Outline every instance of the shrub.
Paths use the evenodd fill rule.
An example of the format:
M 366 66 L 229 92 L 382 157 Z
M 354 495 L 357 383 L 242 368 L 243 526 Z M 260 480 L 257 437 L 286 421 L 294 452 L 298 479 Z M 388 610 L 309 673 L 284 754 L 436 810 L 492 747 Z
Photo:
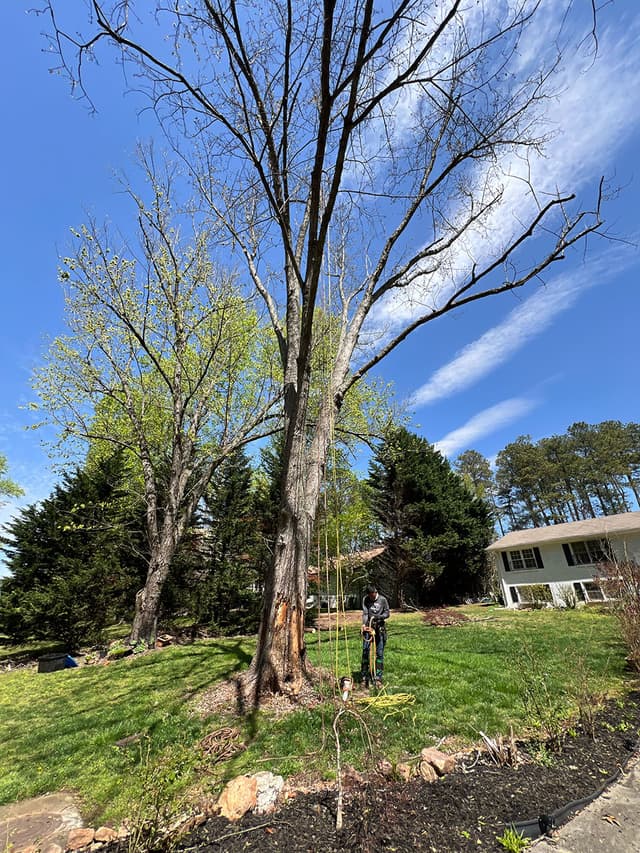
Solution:
M 574 588 L 571 584 L 561 584 L 556 591 L 561 603 L 561 606 L 567 609 L 576 609 L 578 605 L 578 597 Z
M 622 635 L 628 650 L 628 659 L 635 669 L 640 671 L 640 566 L 636 561 L 627 559 L 620 561 L 614 560 L 600 566 L 600 576 L 598 580 L 608 598 L 614 599 L 613 610 L 619 621 Z

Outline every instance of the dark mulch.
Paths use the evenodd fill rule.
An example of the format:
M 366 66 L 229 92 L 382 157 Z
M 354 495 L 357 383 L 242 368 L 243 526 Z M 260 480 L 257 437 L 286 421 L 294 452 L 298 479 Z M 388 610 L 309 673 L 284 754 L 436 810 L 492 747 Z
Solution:
M 496 766 L 486 754 L 469 755 L 459 762 L 457 771 L 431 784 L 420 781 L 400 783 L 373 776 L 370 782 L 346 790 L 342 831 L 336 833 L 336 792 L 331 790 L 316 794 L 301 794 L 286 802 L 277 812 L 267 817 L 249 814 L 234 824 L 218 816 L 210 819 L 179 844 L 182 851 L 286 851 L 290 853 L 328 853 L 332 851 L 360 851 L 366 853 L 389 851 L 504 851 L 496 839 L 510 823 L 551 813 L 598 790 L 632 755 L 640 729 L 640 691 L 619 702 L 610 702 L 598 717 L 595 742 L 580 731 L 569 737 L 565 748 L 550 767 L 535 763 L 529 755 L 516 769 Z

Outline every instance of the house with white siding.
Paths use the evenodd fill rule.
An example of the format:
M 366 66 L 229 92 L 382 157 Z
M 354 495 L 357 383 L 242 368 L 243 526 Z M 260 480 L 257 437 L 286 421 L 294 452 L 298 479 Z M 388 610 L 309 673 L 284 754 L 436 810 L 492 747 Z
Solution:
M 545 601 L 562 606 L 572 597 L 579 602 L 606 601 L 606 594 L 597 582 L 601 564 L 613 560 L 633 560 L 640 563 L 640 511 L 510 532 L 489 546 L 487 551 L 494 559 L 506 606 L 511 608 L 534 601 Z

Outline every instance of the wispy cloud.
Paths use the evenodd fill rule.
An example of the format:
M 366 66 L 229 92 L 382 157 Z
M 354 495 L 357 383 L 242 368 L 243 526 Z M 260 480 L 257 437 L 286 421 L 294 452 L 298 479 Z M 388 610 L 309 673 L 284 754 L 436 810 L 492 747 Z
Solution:
M 540 404 L 538 400 L 527 398 L 511 398 L 484 410 L 474 416 L 462 426 L 449 433 L 433 445 L 445 456 L 451 456 L 461 449 L 470 447 L 475 441 L 516 420 L 527 414 Z
M 603 254 L 589 265 L 552 280 L 510 312 L 504 320 L 458 352 L 451 361 L 436 371 L 426 383 L 413 393 L 407 402 L 410 407 L 419 408 L 450 396 L 471 386 L 507 360 L 532 339 L 543 332 L 565 312 L 589 289 L 610 280 L 630 262 L 630 253 L 616 251 Z
M 475 188 L 476 198 L 488 198 L 499 192 L 502 200 L 486 217 L 457 241 L 438 269 L 418 277 L 411 286 L 395 291 L 371 313 L 369 331 L 373 337 L 384 338 L 426 310 L 439 307 L 474 264 L 480 269 L 514 239 L 535 215 L 538 207 L 560 192 L 579 192 L 591 183 L 595 186 L 600 175 L 610 169 L 614 155 L 637 126 L 637 116 L 640 111 L 640 53 L 636 48 L 639 23 L 637 17 L 630 25 L 601 32 L 599 55 L 594 59 L 587 49 L 566 53 L 554 79 L 555 95 L 545 102 L 538 130 L 548 135 L 544 149 L 528 148 L 526 157 L 509 150 L 492 162 L 480 165 L 469 179 Z M 519 64 L 524 74 L 540 67 L 541 56 L 549 56 L 555 45 L 549 35 L 557 21 L 557 9 L 562 5 L 547 2 L 532 23 L 522 44 Z M 451 209 L 447 219 L 454 227 L 464 220 L 464 211 Z M 413 103 L 407 103 L 397 130 L 408 132 L 405 113 L 415 108 Z M 531 191 L 531 186 L 536 186 L 536 197 Z

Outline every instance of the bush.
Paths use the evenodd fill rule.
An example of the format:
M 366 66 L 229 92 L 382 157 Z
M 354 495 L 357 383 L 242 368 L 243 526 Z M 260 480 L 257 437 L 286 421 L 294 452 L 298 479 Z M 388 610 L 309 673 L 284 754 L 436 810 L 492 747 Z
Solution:
M 619 621 L 622 635 L 629 653 L 628 658 L 630 662 L 636 670 L 640 672 L 640 566 L 635 560 L 624 560 L 619 562 L 615 560 L 601 566 L 598 580 L 607 597 L 614 599 L 612 606 L 614 612 Z

